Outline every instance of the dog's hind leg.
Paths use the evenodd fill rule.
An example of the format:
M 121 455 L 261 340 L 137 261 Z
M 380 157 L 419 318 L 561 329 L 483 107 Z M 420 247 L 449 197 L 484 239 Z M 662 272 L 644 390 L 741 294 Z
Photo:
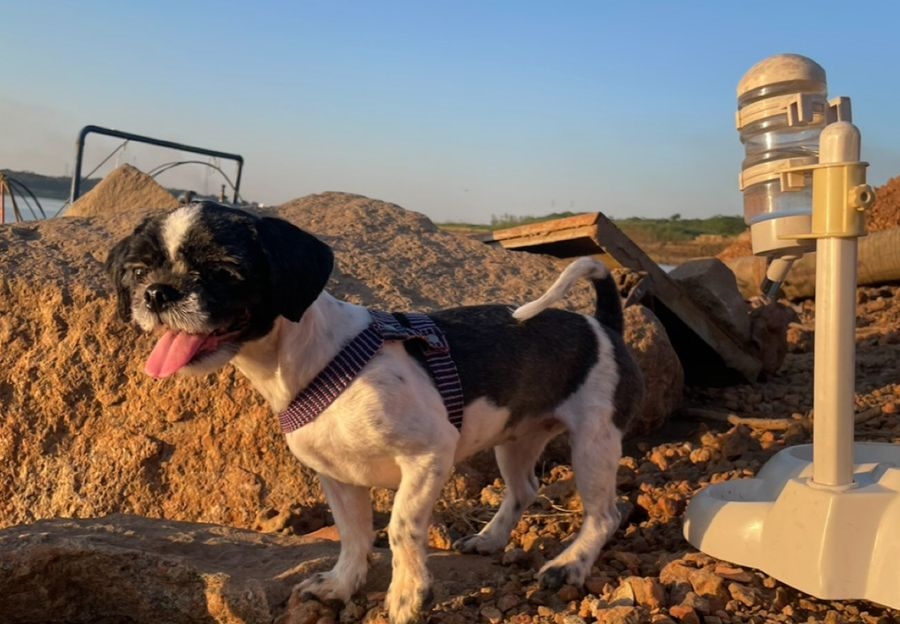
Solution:
M 299 584 L 295 590 L 301 594 L 311 594 L 322 601 L 337 600 L 346 603 L 365 581 L 368 567 L 368 556 L 372 548 L 374 538 L 372 506 L 368 487 L 348 485 L 320 475 L 320 480 L 340 536 L 341 548 L 337 563 L 330 571 L 316 574 Z
M 417 620 L 430 593 L 430 577 L 426 563 L 427 534 L 433 511 L 433 507 L 449 477 L 453 462 L 453 441 L 448 436 L 448 444 L 420 455 L 396 457 L 396 461 L 401 471 L 401 482 L 395 496 L 388 532 L 392 556 L 393 569 L 392 578 L 385 601 L 392 624 L 409 624 Z
M 600 418 L 594 413 L 581 413 L 575 427 L 571 428 L 569 435 L 576 486 L 582 500 L 584 510 L 582 526 L 572 543 L 558 556 L 543 566 L 539 573 L 542 586 L 553 588 L 566 584 L 579 586 L 583 584 L 603 546 L 618 528 L 620 515 L 616 507 L 616 477 L 621 451 L 621 432 L 612 424 L 608 409 L 606 414 Z
M 537 495 L 538 483 L 534 470 L 535 465 L 547 443 L 565 428 L 557 421 L 543 423 L 534 431 L 529 431 L 515 440 L 495 447 L 495 455 L 500 472 L 507 489 L 498 511 L 479 533 L 459 539 L 453 545 L 456 550 L 463 552 L 486 554 L 502 549 L 509 540 L 511 532 L 524 511 L 531 505 Z

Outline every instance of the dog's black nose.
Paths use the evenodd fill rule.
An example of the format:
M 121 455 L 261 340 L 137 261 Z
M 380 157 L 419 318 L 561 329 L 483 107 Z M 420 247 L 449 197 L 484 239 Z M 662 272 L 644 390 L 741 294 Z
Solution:
M 177 301 L 181 298 L 181 293 L 171 285 L 156 283 L 148 286 L 144 293 L 145 304 L 149 310 L 155 313 L 159 313 L 163 311 L 173 303 Z

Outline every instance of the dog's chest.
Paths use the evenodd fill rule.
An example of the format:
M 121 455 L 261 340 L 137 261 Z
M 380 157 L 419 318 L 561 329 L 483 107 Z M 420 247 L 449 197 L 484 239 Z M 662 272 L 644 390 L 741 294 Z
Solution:
M 426 452 L 445 436 L 455 437 L 456 431 L 447 418 L 443 401 L 433 386 L 427 372 L 414 360 L 408 356 L 401 344 L 386 344 L 342 394 L 314 421 L 287 434 L 286 441 L 293 454 L 304 464 L 323 474 L 346 483 L 394 488 L 399 482 L 399 472 L 393 458 L 413 451 Z

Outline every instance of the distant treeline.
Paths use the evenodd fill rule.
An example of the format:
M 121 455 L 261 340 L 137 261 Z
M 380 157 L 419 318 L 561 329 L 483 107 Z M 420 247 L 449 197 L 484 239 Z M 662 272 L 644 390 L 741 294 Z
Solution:
M 556 212 L 541 216 L 518 216 L 509 214 L 491 215 L 490 225 L 492 229 L 500 229 L 519 226 L 551 220 L 560 219 L 575 216 L 581 213 L 567 211 L 565 212 Z
M 27 171 L 14 171 L 0 168 L 1 173 L 17 181 L 26 187 L 37 197 L 62 200 L 66 200 L 70 197 L 71 187 L 71 178 L 60 176 L 48 176 Z M 92 190 L 103 178 L 90 178 L 81 180 L 80 189 L 80 197 Z M 187 189 L 170 188 L 166 187 L 167 191 L 177 198 L 186 193 Z
M 676 214 L 664 219 L 657 218 L 653 219 L 640 218 L 614 219 L 615 224 L 630 237 L 637 241 L 651 240 L 663 242 L 676 242 L 692 240 L 703 235 L 730 237 L 743 233 L 748 228 L 741 216 L 727 216 L 719 215 L 702 219 L 682 219 L 680 215 Z
M 747 227 L 742 217 L 718 215 L 702 219 L 683 219 L 679 213 L 666 218 L 642 218 L 634 217 L 623 219 L 610 219 L 631 238 L 640 242 L 648 241 L 669 242 L 689 241 L 703 235 L 730 237 L 742 233 Z M 560 212 L 537 217 L 533 216 L 518 216 L 507 214 L 491 216 L 490 229 L 500 229 L 575 216 L 580 213 Z M 472 225 L 472 230 L 480 227 Z
M 46 198 L 62 200 L 68 199 L 71 187 L 71 177 L 57 176 L 48 176 L 27 171 L 16 171 L 5 169 L 0 169 L 1 173 L 17 181 L 29 189 L 36 196 Z M 100 178 L 92 178 L 86 180 L 82 180 L 80 188 L 82 194 L 90 190 L 100 182 Z

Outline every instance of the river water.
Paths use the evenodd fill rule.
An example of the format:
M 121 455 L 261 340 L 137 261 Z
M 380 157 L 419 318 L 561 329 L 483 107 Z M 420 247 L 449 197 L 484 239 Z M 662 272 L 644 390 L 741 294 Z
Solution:
M 28 204 L 17 194 L 16 199 L 19 209 L 24 220 L 29 221 L 41 218 L 41 215 L 35 202 L 29 198 Z M 45 216 L 48 218 L 56 216 L 64 204 L 66 200 L 37 197 L 38 200 Z M 12 204 L 8 195 L 5 198 L 5 208 L 4 223 L 14 223 L 16 219 Z

